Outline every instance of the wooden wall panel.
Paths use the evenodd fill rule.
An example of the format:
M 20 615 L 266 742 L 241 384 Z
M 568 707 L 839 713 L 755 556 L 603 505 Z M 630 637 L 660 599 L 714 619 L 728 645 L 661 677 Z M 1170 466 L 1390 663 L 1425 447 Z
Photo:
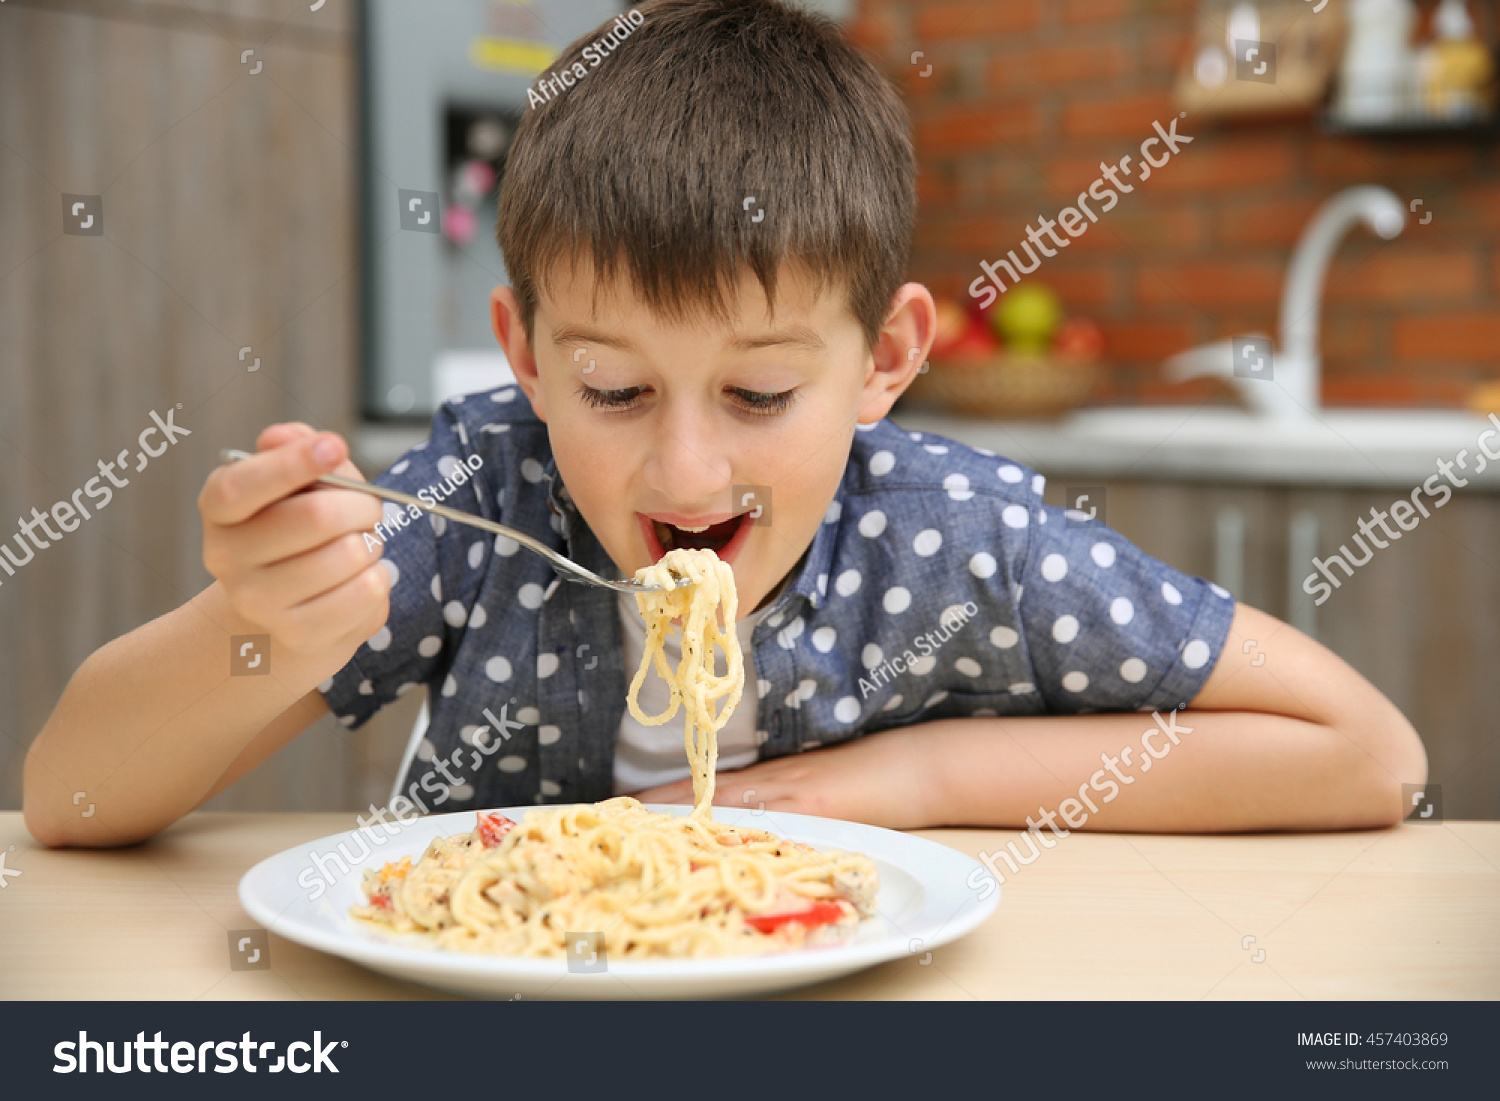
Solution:
M 180 604 L 211 581 L 201 565 L 196 495 L 221 446 L 249 447 L 264 424 L 293 418 L 348 433 L 354 422 L 357 288 L 355 86 L 349 0 L 332 0 L 316 13 L 294 0 L 11 0 L 0 9 L 0 439 L 0 539 L 14 533 L 9 519 L 65 498 L 97 472 L 95 462 L 131 448 L 155 409 L 194 433 L 130 478 L 107 508 L 0 584 L 0 807 L 19 807 L 21 759 L 74 669 L 100 644 Z M 364 804 L 367 789 L 382 792 L 415 708 L 411 706 L 354 735 L 327 721 L 214 802 L 223 808 L 332 809 Z M 61 194 L 103 195 L 103 236 L 64 235 Z M 262 64 L 257 75 L 239 57 L 250 47 Z

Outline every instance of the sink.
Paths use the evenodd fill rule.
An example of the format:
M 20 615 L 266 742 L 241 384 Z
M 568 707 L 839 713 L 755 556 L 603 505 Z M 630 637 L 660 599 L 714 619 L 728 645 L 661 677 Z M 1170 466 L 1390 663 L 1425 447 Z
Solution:
M 1454 475 L 1477 487 L 1500 488 L 1500 462 L 1480 456 L 1480 436 L 1491 452 L 1500 456 L 1500 417 L 1487 418 L 1464 411 L 1324 409 L 1305 419 L 1284 421 L 1231 408 L 1180 406 L 1085 409 L 1056 422 L 967 420 L 945 415 L 899 412 L 894 419 L 904 427 L 945 436 L 1007 456 L 1054 476 L 1191 480 L 1271 484 L 1392 486 L 1410 490 L 1438 471 L 1438 460 L 1456 462 L 1465 451 L 1464 465 L 1454 467 Z

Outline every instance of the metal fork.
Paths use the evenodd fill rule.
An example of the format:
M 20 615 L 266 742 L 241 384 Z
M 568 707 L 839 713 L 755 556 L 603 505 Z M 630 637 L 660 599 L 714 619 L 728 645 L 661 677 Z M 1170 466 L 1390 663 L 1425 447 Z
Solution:
M 331 486 L 363 493 L 404 505 L 412 505 L 450 520 L 506 537 L 547 560 L 565 580 L 594 585 L 630 594 L 646 591 L 665 591 L 656 586 L 648 586 L 635 579 L 607 580 L 522 532 L 464 511 L 426 502 L 419 498 L 391 489 L 326 473 L 317 480 Z M 226 449 L 220 452 L 221 462 L 229 463 L 251 458 L 251 454 L 240 450 Z M 690 580 L 677 578 L 674 588 L 692 584 Z

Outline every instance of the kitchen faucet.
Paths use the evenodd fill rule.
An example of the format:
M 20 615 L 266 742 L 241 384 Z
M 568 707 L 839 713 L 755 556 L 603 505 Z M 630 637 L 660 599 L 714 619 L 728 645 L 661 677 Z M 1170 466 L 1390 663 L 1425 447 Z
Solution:
M 1407 212 L 1396 195 L 1384 187 L 1363 184 L 1340 191 L 1321 206 L 1306 226 L 1290 258 L 1280 304 L 1279 333 L 1282 347 L 1273 355 L 1271 378 L 1235 375 L 1235 343 L 1270 340 L 1263 334 L 1254 334 L 1203 345 L 1170 357 L 1163 365 L 1166 378 L 1175 381 L 1212 374 L 1228 377 L 1250 409 L 1259 414 L 1282 419 L 1303 419 L 1316 416 L 1321 407 L 1321 362 L 1318 339 L 1323 285 L 1329 263 L 1339 242 L 1355 222 L 1361 220 L 1378 236 L 1389 241 L 1402 232 Z

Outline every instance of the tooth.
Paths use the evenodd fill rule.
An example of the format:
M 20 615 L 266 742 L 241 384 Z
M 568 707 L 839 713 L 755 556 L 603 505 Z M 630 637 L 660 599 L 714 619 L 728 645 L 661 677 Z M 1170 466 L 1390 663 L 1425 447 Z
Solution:
M 678 525 L 682 530 L 695 533 L 700 533 L 706 531 L 712 525 L 704 525 L 700 527 L 696 527 L 684 525 Z

